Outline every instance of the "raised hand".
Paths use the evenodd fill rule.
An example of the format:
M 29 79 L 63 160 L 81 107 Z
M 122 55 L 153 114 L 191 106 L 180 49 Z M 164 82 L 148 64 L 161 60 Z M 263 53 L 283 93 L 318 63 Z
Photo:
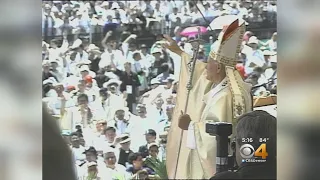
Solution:
M 181 56 L 181 55 L 183 52 L 179 46 L 178 46 L 177 42 L 170 37 L 171 36 L 165 35 L 164 36 L 164 37 L 167 42 L 168 43 L 164 43 L 162 46 L 167 49 Z

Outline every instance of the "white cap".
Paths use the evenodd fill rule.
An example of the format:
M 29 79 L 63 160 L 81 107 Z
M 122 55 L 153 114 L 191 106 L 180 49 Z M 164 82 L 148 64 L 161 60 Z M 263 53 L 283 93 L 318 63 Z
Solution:
M 49 83 L 54 84 L 55 84 L 58 82 L 54 79 L 56 78 L 51 77 L 43 81 L 43 85 L 47 84 L 51 84 Z
M 79 72 L 86 71 L 90 72 L 90 70 L 88 66 L 86 65 L 85 65 L 81 66 L 82 67 L 78 70 L 81 71 Z
M 116 79 L 110 79 L 110 80 L 104 83 L 103 86 L 105 88 L 106 88 L 111 84 L 117 84 L 119 86 L 122 82 Z
M 162 49 L 158 48 L 154 48 L 153 50 L 152 48 L 151 54 L 158 53 L 162 53 Z
M 90 44 L 88 47 L 87 51 L 98 50 L 99 50 L 101 49 L 94 44 Z
M 249 38 L 248 44 L 259 44 L 259 41 L 257 37 L 255 36 L 253 36 Z
M 148 149 L 150 149 L 150 147 L 155 146 L 157 146 L 159 149 L 159 145 L 156 143 L 152 143 L 148 144 Z
M 108 6 L 109 6 L 109 2 L 107 1 L 103 1 L 104 2 L 100 5 L 101 7 Z
M 96 166 L 97 166 L 97 163 L 95 162 L 88 162 L 87 165 L 87 167 Z
M 120 7 L 118 3 L 117 2 L 113 2 L 112 5 L 111 9 L 119 9 Z
M 79 66 L 79 67 L 83 65 L 87 65 L 91 64 L 91 61 L 89 60 L 84 60 L 79 62 L 78 61 L 77 66 Z

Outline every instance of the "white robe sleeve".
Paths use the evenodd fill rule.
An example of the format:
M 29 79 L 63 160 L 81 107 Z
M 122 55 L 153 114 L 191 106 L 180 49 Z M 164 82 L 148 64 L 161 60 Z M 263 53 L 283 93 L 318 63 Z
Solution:
M 190 122 L 187 133 L 187 141 L 186 146 L 191 149 L 196 149 L 196 141 L 195 136 L 194 123 L 192 122 Z

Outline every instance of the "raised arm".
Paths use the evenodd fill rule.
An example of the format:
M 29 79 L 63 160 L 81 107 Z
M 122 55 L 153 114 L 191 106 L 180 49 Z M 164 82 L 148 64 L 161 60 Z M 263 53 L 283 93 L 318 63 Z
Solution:
M 108 39 L 112 36 L 112 31 L 108 31 L 110 32 L 107 32 L 105 36 L 101 42 L 102 46 L 106 49 L 110 48 L 109 47 L 107 44 Z
M 164 37 L 168 43 L 164 43 L 163 46 L 163 47 L 180 56 L 182 56 L 182 55 L 184 51 L 178 46 L 177 42 L 170 37 L 171 36 L 165 35 L 164 36 Z

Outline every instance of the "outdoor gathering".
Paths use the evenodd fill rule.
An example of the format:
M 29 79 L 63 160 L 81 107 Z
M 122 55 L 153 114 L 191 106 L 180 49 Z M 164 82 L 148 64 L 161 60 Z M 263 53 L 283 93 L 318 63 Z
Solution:
M 72 167 L 75 180 L 119 180 L 142 179 L 276 179 L 277 57 L 277 1 L 267 1 L 239 0 L 186 1 L 174 0 L 141 0 L 137 1 L 42 1 L 42 102 L 47 112 L 54 120 L 62 138 L 70 150 Z

